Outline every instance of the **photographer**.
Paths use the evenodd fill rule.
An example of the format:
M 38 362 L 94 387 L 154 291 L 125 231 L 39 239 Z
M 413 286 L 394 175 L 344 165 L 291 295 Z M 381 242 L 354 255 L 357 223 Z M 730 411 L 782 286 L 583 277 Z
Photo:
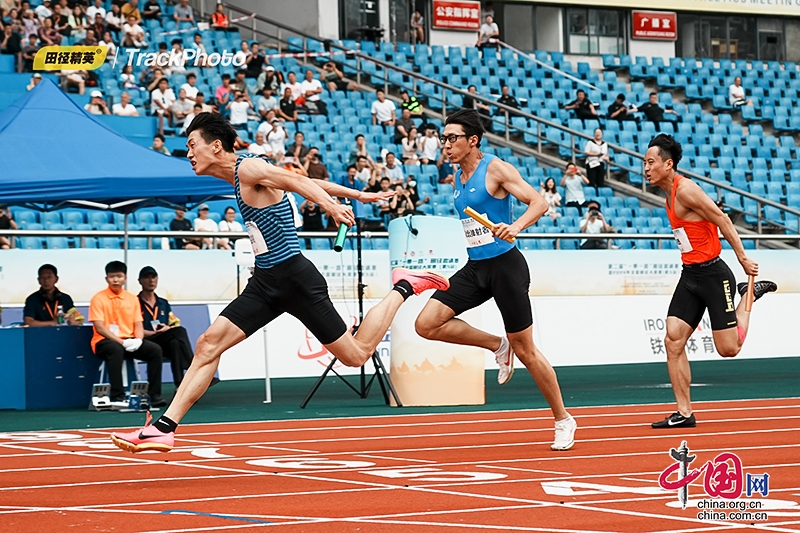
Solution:
M 565 188 L 565 205 L 568 207 L 576 207 L 582 216 L 582 208 L 586 206 L 586 202 L 583 188 L 583 184 L 587 185 L 590 183 L 587 177 L 583 175 L 575 164 L 570 162 L 566 166 L 560 185 Z
M 358 85 L 354 82 L 349 82 L 343 79 L 345 74 L 332 62 L 327 62 L 323 67 L 323 78 L 328 88 L 332 92 L 337 91 L 358 90 Z
M 309 178 L 323 180 L 329 180 L 329 173 L 326 167 L 321 161 L 318 148 L 312 147 L 305 158 L 303 166 Z
M 402 217 L 413 213 L 414 209 L 414 205 L 409 190 L 401 185 L 396 185 L 395 190 L 396 194 L 390 199 L 388 207 L 388 211 L 391 219 Z
M 14 220 L 9 207 L 5 205 L 0 205 L 0 230 L 14 230 L 18 229 L 18 225 Z M 12 246 L 9 237 L 0 236 L 0 249 L 8 249 Z
M 586 217 L 581 222 L 581 233 L 591 234 L 608 233 L 614 233 L 617 231 L 614 228 L 607 224 L 603 215 L 600 210 L 600 205 L 595 201 L 591 201 L 587 203 L 588 212 Z M 604 239 L 584 239 L 581 244 L 581 249 L 608 249 L 608 242 Z
M 227 107 L 230 111 L 230 118 L 229 118 L 231 125 L 235 129 L 247 129 L 248 113 L 253 107 L 249 94 L 245 91 L 236 91 L 235 93 L 234 100 L 228 103 Z

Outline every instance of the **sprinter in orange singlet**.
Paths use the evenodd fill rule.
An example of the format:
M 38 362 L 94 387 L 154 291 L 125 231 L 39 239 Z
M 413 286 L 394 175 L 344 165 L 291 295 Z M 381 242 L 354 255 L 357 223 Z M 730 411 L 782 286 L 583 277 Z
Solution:
M 690 402 L 691 371 L 685 348 L 687 341 L 702 319 L 704 311 L 708 309 L 715 347 L 722 357 L 734 357 L 740 352 L 749 327 L 750 312 L 745 310 L 744 299 L 735 308 L 733 290 L 736 285 L 733 273 L 720 256 L 722 248 L 717 228 L 732 247 L 746 275 L 757 276 L 758 264 L 747 256 L 734 225 L 707 194 L 694 182 L 677 174 L 676 169 L 682 157 L 682 146 L 671 136 L 661 133 L 651 141 L 644 160 L 644 171 L 648 182 L 666 191 L 666 209 L 682 258 L 683 270 L 669 307 L 665 342 L 669 375 L 677 403 L 677 411 L 665 419 L 651 424 L 655 429 L 695 427 L 696 421 Z M 777 290 L 777 285 L 769 281 L 759 281 L 753 286 L 756 301 L 766 293 Z M 740 295 L 744 296 L 748 283 L 740 283 L 737 288 Z

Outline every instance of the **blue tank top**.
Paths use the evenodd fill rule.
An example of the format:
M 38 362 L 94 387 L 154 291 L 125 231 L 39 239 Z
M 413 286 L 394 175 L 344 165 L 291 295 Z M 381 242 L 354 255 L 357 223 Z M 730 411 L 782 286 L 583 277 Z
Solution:
M 466 184 L 461 182 L 462 169 L 456 171 L 455 180 L 454 202 L 456 209 L 464 227 L 468 255 L 471 260 L 480 260 L 493 258 L 503 254 L 513 248 L 514 244 L 494 237 L 490 230 L 481 225 L 464 213 L 465 208 L 469 206 L 479 213 L 483 214 L 495 224 L 501 223 L 512 224 L 511 194 L 501 200 L 491 195 L 486 188 L 486 174 L 489 164 L 496 156 L 485 153 L 477 168 Z
M 255 208 L 245 203 L 242 199 L 238 174 L 238 169 L 242 160 L 247 157 L 261 157 L 249 154 L 239 156 L 236 161 L 235 172 L 235 196 L 253 247 L 256 267 L 264 269 L 273 267 L 300 253 L 300 248 L 294 221 L 294 216 L 288 196 L 285 192 L 281 201 L 276 204 L 262 208 Z

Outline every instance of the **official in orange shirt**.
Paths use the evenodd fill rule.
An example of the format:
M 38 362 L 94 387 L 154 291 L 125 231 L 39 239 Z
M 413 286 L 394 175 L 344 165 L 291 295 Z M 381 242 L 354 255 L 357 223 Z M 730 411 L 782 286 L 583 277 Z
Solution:
M 661 133 L 651 141 L 644 159 L 644 170 L 648 182 L 666 191 L 666 209 L 682 258 L 683 270 L 669 307 L 666 328 L 665 346 L 669 373 L 678 410 L 667 418 L 652 424 L 655 429 L 696 427 L 696 421 L 690 402 L 691 371 L 685 347 L 690 337 L 699 324 L 706 309 L 709 315 L 714 343 L 718 353 L 724 357 L 734 357 L 740 352 L 749 327 L 750 313 L 744 304 L 747 283 L 736 284 L 732 271 L 720 256 L 722 248 L 719 236 L 720 231 L 732 248 L 746 275 L 757 276 L 759 265 L 747 256 L 734 225 L 698 184 L 677 174 L 677 168 L 682 156 L 682 147 L 673 137 Z M 757 281 L 754 286 L 755 299 L 777 290 L 777 285 L 770 281 Z M 734 306 L 734 289 L 742 296 L 738 306 Z
M 105 270 L 108 287 L 91 298 L 89 313 L 89 321 L 93 323 L 94 334 L 91 344 L 96 355 L 106 362 L 111 388 L 111 402 L 125 402 L 125 394 L 122 377 L 122 369 L 126 356 L 148 362 L 148 390 L 151 406 L 157 407 L 166 405 L 166 401 L 161 397 L 162 359 L 162 348 L 151 341 L 143 339 L 144 333 L 141 309 L 138 297 L 124 289 L 127 271 L 126 265 L 119 261 L 112 261 L 106 265 Z

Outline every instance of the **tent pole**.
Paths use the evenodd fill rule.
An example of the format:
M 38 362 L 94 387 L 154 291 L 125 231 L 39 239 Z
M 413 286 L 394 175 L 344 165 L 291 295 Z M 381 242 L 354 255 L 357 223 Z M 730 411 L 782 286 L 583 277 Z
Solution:
M 127 266 L 128 260 L 128 246 L 129 244 L 128 240 L 129 222 L 129 213 L 126 212 L 124 215 L 124 239 L 123 243 L 124 257 L 124 262 Z M 127 291 L 127 280 L 125 288 Z

